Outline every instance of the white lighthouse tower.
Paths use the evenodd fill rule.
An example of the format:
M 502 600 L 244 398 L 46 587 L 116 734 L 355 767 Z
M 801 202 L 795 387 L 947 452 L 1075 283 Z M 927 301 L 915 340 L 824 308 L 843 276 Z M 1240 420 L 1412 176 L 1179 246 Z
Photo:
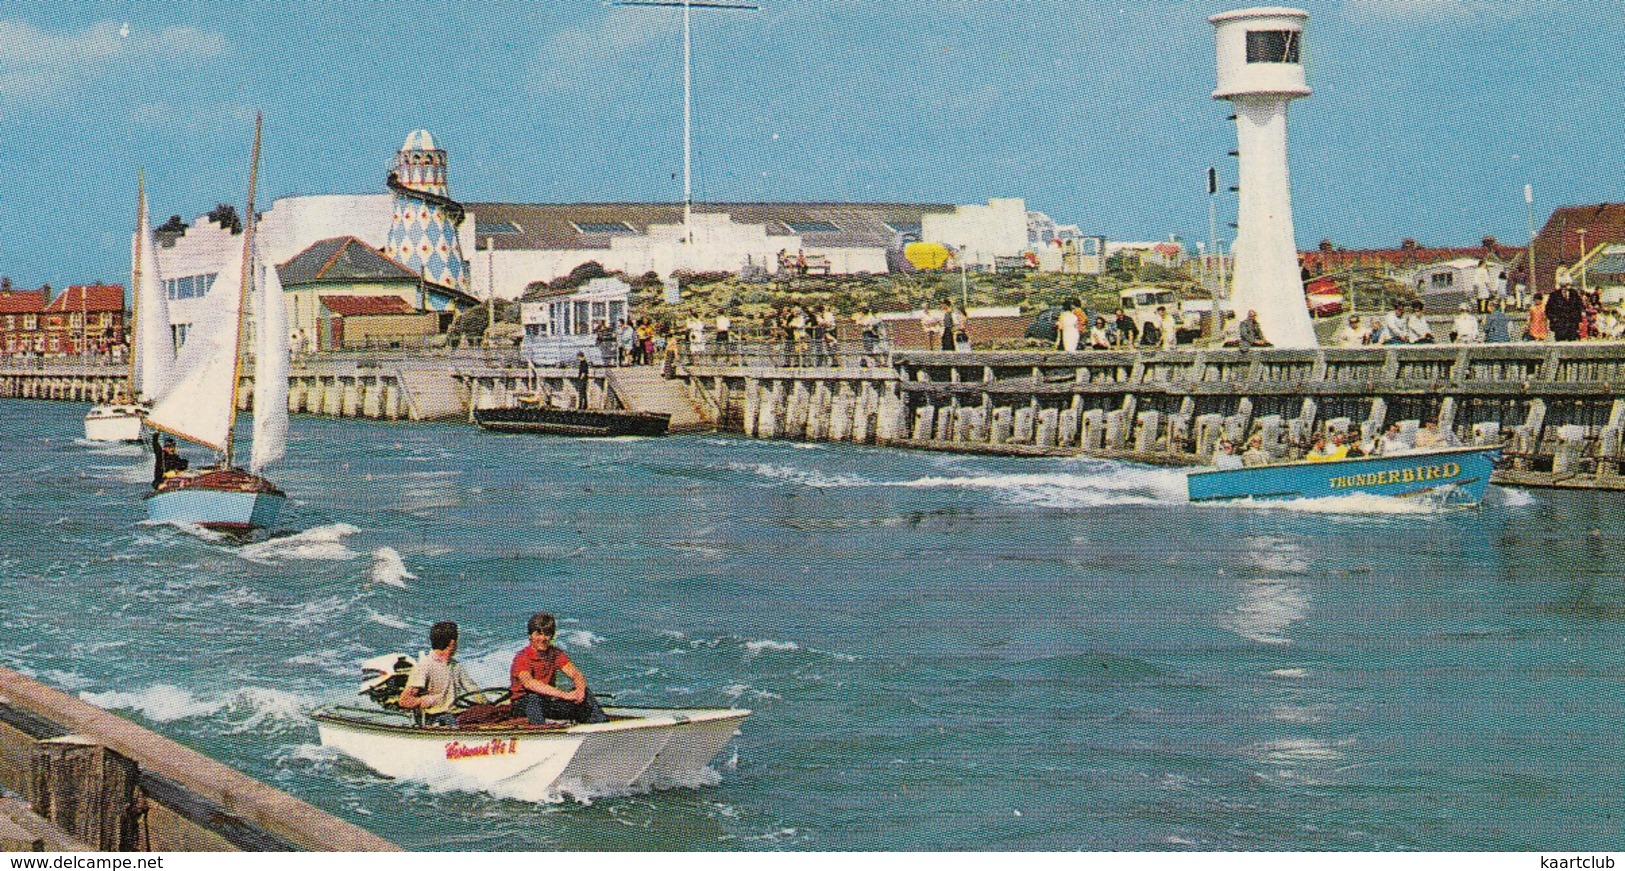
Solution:
M 1230 11 L 1209 18 L 1216 29 L 1217 87 L 1212 96 L 1233 103 L 1238 136 L 1239 172 L 1238 228 L 1233 250 L 1235 261 L 1232 295 L 1239 316 L 1256 309 L 1266 339 L 1279 348 L 1313 348 L 1317 344 L 1304 296 L 1293 225 L 1287 155 L 1286 115 L 1289 101 L 1310 95 L 1301 61 L 1301 41 L 1307 13 L 1298 9 L 1267 7 Z

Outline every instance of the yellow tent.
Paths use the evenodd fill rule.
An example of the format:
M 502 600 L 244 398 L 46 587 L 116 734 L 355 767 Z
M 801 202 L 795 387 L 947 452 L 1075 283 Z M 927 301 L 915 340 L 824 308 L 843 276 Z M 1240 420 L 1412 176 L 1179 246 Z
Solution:
M 907 244 L 904 248 L 904 258 L 917 269 L 926 270 L 943 269 L 953 257 L 946 247 L 939 243 L 914 242 Z

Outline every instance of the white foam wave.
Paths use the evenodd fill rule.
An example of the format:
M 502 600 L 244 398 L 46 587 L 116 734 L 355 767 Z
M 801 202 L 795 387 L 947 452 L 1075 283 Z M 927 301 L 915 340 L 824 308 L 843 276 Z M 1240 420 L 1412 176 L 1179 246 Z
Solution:
M 1281 678 L 1302 678 L 1307 676 L 1307 670 L 1300 668 L 1284 668 L 1273 670 L 1269 672 L 1270 676 Z
M 577 629 L 572 629 L 561 632 L 560 637 L 564 644 L 572 648 L 585 649 L 590 649 L 596 644 L 606 639 L 587 630 Z
M 735 700 L 747 696 L 760 699 L 783 699 L 780 695 L 769 691 L 756 689 L 744 684 L 733 684 L 722 688 L 722 692 L 730 698 Z
M 372 555 L 374 560 L 370 573 L 371 583 L 406 588 L 405 580 L 414 580 L 418 577 L 407 569 L 401 556 L 395 549 L 387 546 L 375 549 Z
M 367 619 L 375 623 L 388 627 L 401 630 L 405 630 L 410 629 L 410 625 L 402 618 L 394 615 L 384 614 L 368 609 L 367 615 Z
M 302 727 L 306 720 L 306 713 L 318 703 L 315 698 L 284 690 L 264 687 L 244 687 L 231 695 L 225 704 L 229 714 L 245 716 L 232 727 L 231 732 L 238 733 L 266 729 L 276 729 L 297 726 Z
M 1191 503 L 1204 508 L 1224 507 L 1235 509 L 1300 512 L 1315 514 L 1399 515 L 1434 515 L 1460 510 L 1459 506 L 1443 506 L 1423 499 L 1382 496 L 1362 493 L 1341 496 L 1280 500 L 1258 500 L 1246 499 L 1217 502 Z
M 272 565 L 288 560 L 339 561 L 355 559 L 360 555 L 345 545 L 343 539 L 358 532 L 358 527 L 345 523 L 336 523 L 303 531 L 293 535 L 273 538 L 240 548 L 236 551 L 243 559 L 258 563 Z
M 139 442 L 111 442 L 91 440 L 82 438 L 76 438 L 71 442 L 76 446 L 85 448 L 92 454 L 110 456 L 141 456 L 146 452 L 146 448 Z
M 799 645 L 794 642 L 769 640 L 755 640 L 747 642 L 743 645 L 749 656 L 755 656 L 766 650 L 779 651 L 788 651 L 801 649 Z
M 1535 496 L 1531 491 L 1523 489 L 1497 488 L 1491 492 L 1499 492 L 1501 496 L 1501 503 L 1508 507 L 1527 507 L 1535 504 L 1536 500 Z
M 209 700 L 201 699 L 184 688 L 167 684 L 157 684 L 145 689 L 131 692 L 113 691 L 102 693 L 80 692 L 79 697 L 88 703 L 107 710 L 132 710 L 140 713 L 152 721 L 162 723 L 183 719 L 212 715 L 226 706 L 227 702 L 221 699 Z
M 764 478 L 816 488 L 837 488 L 873 486 L 876 482 L 858 475 L 844 474 L 835 474 L 814 470 L 808 470 L 790 466 L 761 463 L 753 464 L 729 463 L 730 470 L 750 473 Z

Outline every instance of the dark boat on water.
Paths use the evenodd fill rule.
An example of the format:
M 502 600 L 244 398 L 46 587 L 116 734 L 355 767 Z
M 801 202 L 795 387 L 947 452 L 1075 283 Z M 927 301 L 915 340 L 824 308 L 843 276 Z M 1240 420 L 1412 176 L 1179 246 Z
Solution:
M 661 436 L 666 434 L 671 415 L 664 413 L 601 409 L 566 409 L 537 404 L 524 403 L 516 407 L 477 409 L 473 412 L 474 421 L 484 429 L 501 432 L 516 432 L 576 436 Z

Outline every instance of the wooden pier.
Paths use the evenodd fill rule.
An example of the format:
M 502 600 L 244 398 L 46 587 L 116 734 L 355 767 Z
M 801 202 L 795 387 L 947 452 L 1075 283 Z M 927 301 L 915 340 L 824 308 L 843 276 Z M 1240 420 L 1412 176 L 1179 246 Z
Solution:
M 1431 420 L 1466 444 L 1501 444 L 1510 460 L 1495 479 L 1509 485 L 1624 489 L 1625 342 L 1578 342 L 1292 350 L 1182 349 L 1170 351 L 1008 352 L 903 351 L 884 356 L 850 354 L 807 365 L 773 365 L 772 353 L 685 358 L 662 390 L 653 370 L 594 369 L 585 386 L 591 407 L 693 406 L 684 428 L 714 427 L 760 438 L 786 438 L 1015 455 L 1079 455 L 1164 464 L 1207 464 L 1219 439 L 1243 440 L 1256 431 L 1277 459 L 1295 459 L 1317 433 L 1354 431 L 1369 439 L 1396 422 L 1407 435 Z M 467 420 L 473 408 L 511 405 L 520 394 L 539 391 L 573 407 L 582 386 L 571 369 L 531 369 L 509 353 L 476 352 L 457 354 L 332 355 L 297 360 L 290 375 L 291 412 L 388 420 Z M 70 363 L 0 367 L 0 396 L 97 402 L 124 388 L 122 369 Z
M 1624 489 L 1622 438 L 1625 428 L 1625 342 L 1418 346 L 1312 350 L 1238 349 L 1099 352 L 899 352 L 884 362 L 849 357 L 845 366 L 803 367 L 740 366 L 701 360 L 688 363 L 681 373 L 721 426 L 755 437 L 839 441 L 997 454 L 1078 455 L 1180 465 L 1208 464 L 1220 438 L 1241 442 L 1256 432 L 1276 459 L 1296 459 L 1319 432 L 1356 432 L 1368 440 L 1396 422 L 1408 437 L 1431 420 L 1465 444 L 1501 444 L 1511 461 L 1495 480 L 1512 485 Z
M 398 846 L 170 740 L 12 670 L 0 666 L 0 786 L 26 798 L 26 802 L 0 799 L 0 850 L 211 851 L 396 851 Z

